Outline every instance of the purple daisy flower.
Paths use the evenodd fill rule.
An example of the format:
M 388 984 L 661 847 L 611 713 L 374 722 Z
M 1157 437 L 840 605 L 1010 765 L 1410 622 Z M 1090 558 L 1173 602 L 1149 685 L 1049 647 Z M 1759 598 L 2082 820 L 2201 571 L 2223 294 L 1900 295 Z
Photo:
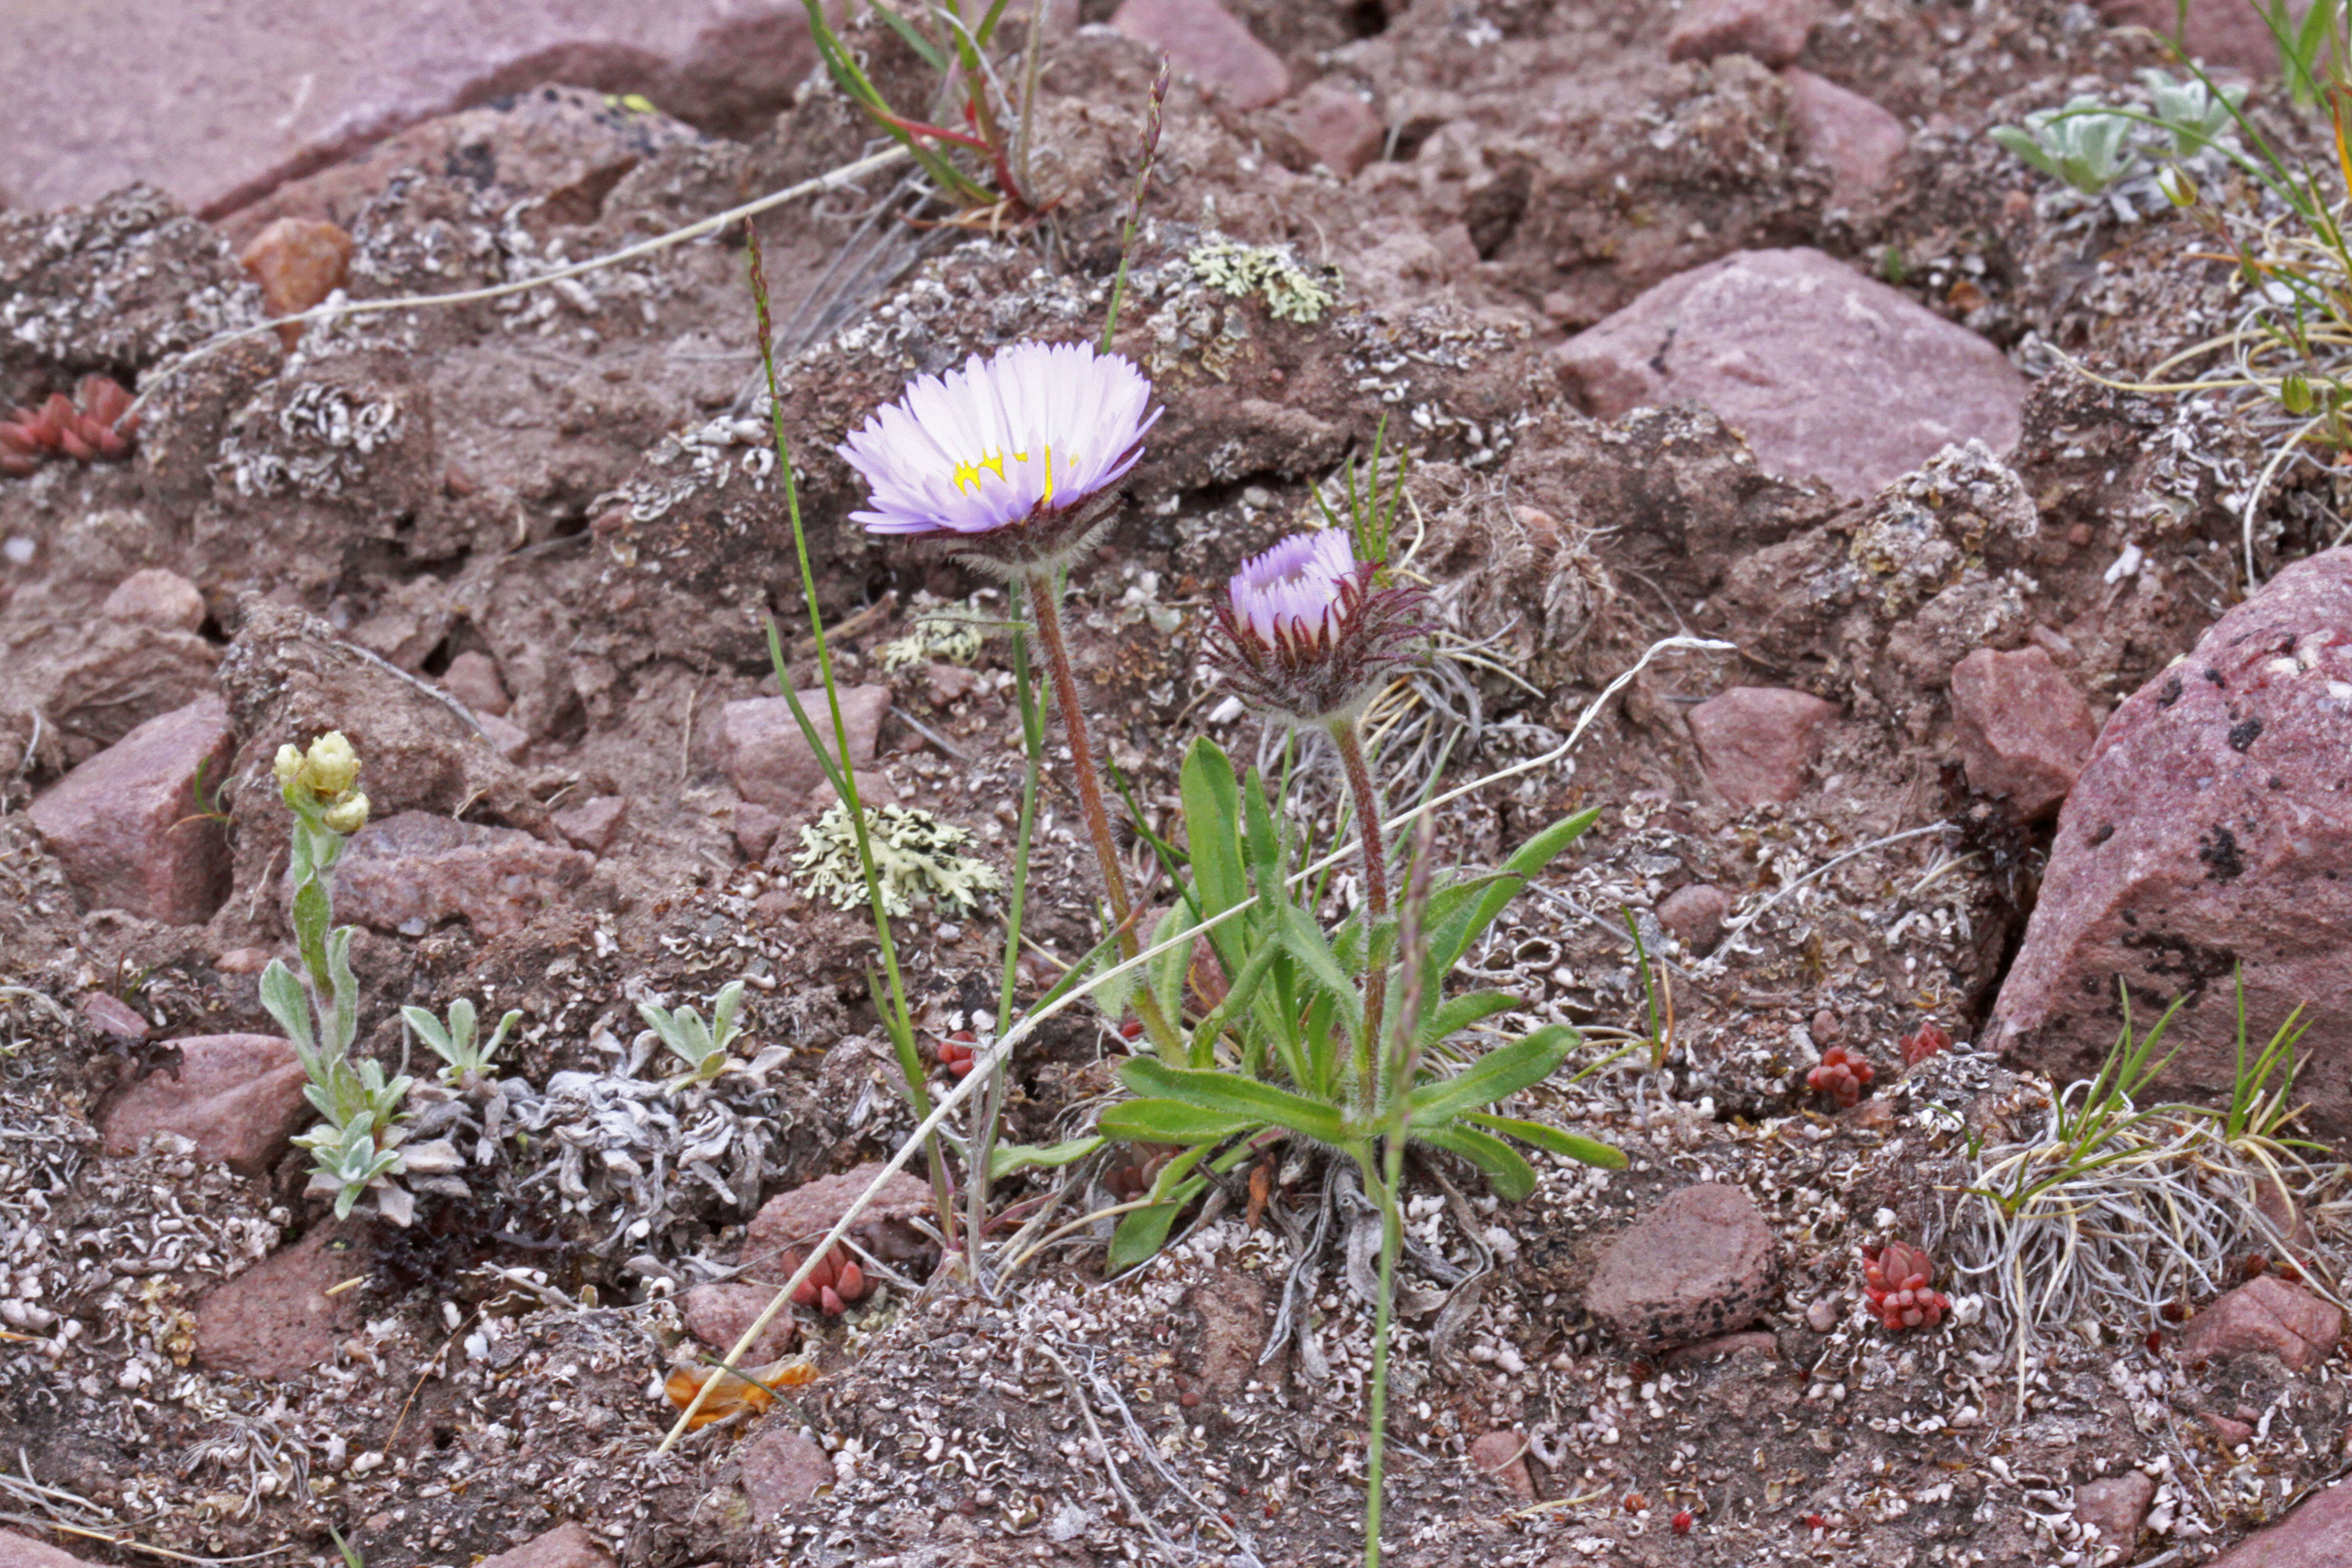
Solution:
M 1026 573 L 1038 570 L 1076 549 L 1108 513 L 1111 488 L 1133 468 L 1160 410 L 1150 406 L 1150 382 L 1123 356 L 1097 354 L 1091 345 L 1026 342 L 1006 346 L 986 360 L 974 353 L 961 369 L 915 378 L 897 401 L 882 406 L 836 450 L 871 486 L 870 505 L 851 516 L 872 533 L 954 537 L 969 554 Z
M 1291 536 L 1244 563 L 1230 581 L 1227 601 L 1214 606 L 1223 637 L 1211 653 L 1248 702 L 1301 722 L 1321 723 L 1349 716 L 1393 668 L 1411 661 L 1411 644 L 1429 628 L 1420 613 L 1423 595 L 1413 588 L 1371 586 L 1380 563 L 1358 563 L 1347 532 L 1335 529 Z

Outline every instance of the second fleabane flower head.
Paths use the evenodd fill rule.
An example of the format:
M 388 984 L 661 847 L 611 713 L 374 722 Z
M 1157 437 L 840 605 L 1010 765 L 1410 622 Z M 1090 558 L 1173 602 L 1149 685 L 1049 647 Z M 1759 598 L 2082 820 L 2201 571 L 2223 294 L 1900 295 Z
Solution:
M 1050 569 L 1083 548 L 1108 516 L 1117 483 L 1133 468 L 1160 411 L 1150 405 L 1150 383 L 1126 358 L 1097 353 L 1090 345 L 1025 342 L 1007 346 L 985 360 L 974 353 L 961 369 L 915 378 L 897 400 L 879 408 L 838 449 L 872 488 L 869 506 L 851 516 L 873 533 L 949 537 L 966 559 L 1003 574 L 1024 575 Z
M 1334 529 L 1290 536 L 1244 563 L 1229 583 L 1226 599 L 1214 606 L 1222 636 L 1213 640 L 1212 654 L 1245 701 L 1257 709 L 1299 723 L 1318 724 L 1351 718 L 1396 668 L 1412 662 L 1419 639 L 1428 631 L 1422 592 L 1406 586 L 1375 587 L 1380 562 L 1358 562 L 1347 532 Z

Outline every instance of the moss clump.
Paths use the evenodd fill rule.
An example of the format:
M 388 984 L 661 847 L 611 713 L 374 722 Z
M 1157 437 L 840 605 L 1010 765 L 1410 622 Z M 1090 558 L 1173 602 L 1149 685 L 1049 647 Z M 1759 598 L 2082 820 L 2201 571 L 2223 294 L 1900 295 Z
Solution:
M 1234 297 L 1258 293 L 1276 320 L 1312 324 L 1338 300 L 1338 276 L 1335 268 L 1307 269 L 1283 247 L 1250 247 L 1229 242 L 1210 242 L 1187 252 L 1186 264 L 1201 282 Z
M 888 805 L 866 808 L 867 832 L 886 912 L 895 918 L 908 916 L 919 899 L 944 915 L 964 918 L 976 910 L 981 895 L 1002 889 L 1002 876 L 985 862 L 956 852 L 974 841 L 968 830 L 942 822 L 927 811 Z M 864 906 L 866 895 L 852 821 L 845 805 L 837 802 L 814 823 L 800 829 L 803 848 L 793 859 L 793 868 L 806 874 L 805 890 L 844 910 Z

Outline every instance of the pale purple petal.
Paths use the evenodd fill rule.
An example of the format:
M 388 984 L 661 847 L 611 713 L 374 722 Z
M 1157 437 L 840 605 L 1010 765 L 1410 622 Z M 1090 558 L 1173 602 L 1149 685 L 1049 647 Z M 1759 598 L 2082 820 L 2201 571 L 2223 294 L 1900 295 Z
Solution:
M 1236 622 L 1270 647 L 1283 638 L 1301 647 L 1320 646 L 1331 633 L 1331 616 L 1341 607 L 1342 588 L 1358 567 L 1347 533 L 1337 529 L 1290 536 L 1244 564 L 1230 581 L 1229 595 Z

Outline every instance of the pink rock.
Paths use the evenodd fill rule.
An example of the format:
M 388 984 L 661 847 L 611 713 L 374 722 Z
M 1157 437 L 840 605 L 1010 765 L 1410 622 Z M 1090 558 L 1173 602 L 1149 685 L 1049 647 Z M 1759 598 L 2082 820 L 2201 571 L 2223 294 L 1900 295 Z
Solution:
M 2193 1318 L 2179 1338 L 2179 1352 L 2183 1360 L 2214 1360 L 2253 1352 L 2268 1352 L 2294 1372 L 2305 1371 L 2327 1357 L 2342 1335 L 2343 1315 L 2337 1308 L 2300 1286 L 2273 1275 L 2263 1275 L 2231 1291 Z
M 2154 1479 L 2135 1468 L 2110 1477 L 2077 1485 L 2074 1516 L 2079 1523 L 2098 1528 L 2103 1544 L 2134 1545 L 2158 1489 Z
M 85 994 L 78 1004 L 79 1009 L 92 1025 L 113 1037 L 131 1042 L 144 1041 L 151 1030 L 149 1021 L 123 1001 L 109 993 L 94 991 Z
M 1598 1259 L 1586 1296 L 1587 1310 L 1625 1342 L 1647 1345 L 1675 1345 L 1719 1336 L 1748 1326 L 1760 1312 L 1779 1274 L 1778 1242 L 1748 1195 L 1737 1186 L 1711 1182 L 1686 1186 L 1672 1194 L 1610 1245 Z
M 1277 102 L 1289 89 L 1289 72 L 1281 58 L 1214 0 L 1123 0 L 1110 21 L 1114 29 L 1165 49 L 1177 69 L 1223 93 L 1235 106 L 1247 110 Z
M 831 1460 L 814 1440 L 796 1431 L 767 1431 L 746 1446 L 738 1462 L 738 1479 L 747 1496 L 756 1521 L 763 1525 L 782 1513 L 804 1507 L 823 1489 L 832 1487 L 838 1478 Z
M 148 721 L 75 769 L 33 802 L 27 813 L 89 908 L 118 908 L 145 919 L 185 925 L 207 920 L 229 892 L 230 858 L 220 822 L 193 819 L 204 809 L 195 789 L 201 766 L 208 791 L 224 781 L 236 740 L 223 699 L 209 693 L 177 710 Z
M 2098 725 L 2083 696 L 2057 668 L 2048 652 L 2037 646 L 2009 653 L 1979 647 L 1952 667 L 1950 689 L 1955 735 L 1970 787 L 1981 794 L 2008 800 L 2011 811 L 2025 821 L 2039 818 L 2066 798 L 2097 740 Z
M 158 1132 L 175 1133 L 195 1142 L 199 1154 L 251 1175 L 269 1167 L 310 1117 L 302 1093 L 306 1077 L 291 1041 L 269 1036 L 224 1035 L 184 1038 L 169 1043 L 180 1054 L 177 1076 L 166 1065 L 142 1078 L 110 1107 L 101 1121 L 106 1152 L 118 1155 L 132 1153 L 142 1137 Z
M 132 573 L 115 586 L 101 606 L 101 614 L 115 619 L 144 623 L 190 634 L 199 630 L 207 612 L 202 595 L 194 584 L 176 573 L 158 568 L 145 568 Z
M 1731 689 L 1690 710 L 1687 721 L 1709 783 L 1737 808 L 1791 801 L 1801 793 L 1821 728 L 1837 716 L 1836 706 L 1809 694 L 1786 689 L 1741 687 Z
M 741 1261 L 750 1270 L 773 1269 L 794 1243 L 814 1242 L 830 1229 L 881 1171 L 879 1163 L 870 1163 L 839 1174 L 817 1179 L 768 1200 L 748 1226 Z M 927 1183 L 901 1170 L 889 1177 L 874 1201 L 860 1214 L 863 1225 L 885 1225 L 900 1216 L 927 1212 L 932 1205 L 932 1191 Z
M 1784 476 L 1822 479 L 1843 497 L 1864 499 L 1947 446 L 1978 437 L 1999 455 L 2013 447 L 2020 436 L 2024 380 L 1992 344 L 1816 249 L 1741 251 L 1669 279 L 1554 351 L 1564 381 L 1590 415 L 1612 420 L 1638 406 L 1696 401 L 1740 430 L 1765 467 Z
M 2211 1568 L 2345 1568 L 2347 1560 L 2346 1542 L 2352 1539 L 2352 1483 L 2339 1481 L 2330 1489 L 2306 1500 L 2284 1520 L 2263 1528 L 2211 1564 Z
M 463 917 L 485 938 L 519 929 L 543 909 L 585 883 L 593 870 L 593 859 L 581 851 L 550 846 L 517 829 L 478 826 L 429 812 L 404 812 L 371 824 L 352 838 L 338 868 L 335 892 L 337 919 L 383 931 L 416 936 L 450 918 Z
M 2215 69 L 2228 68 L 2259 79 L 2277 76 L 2280 67 L 2275 39 L 2257 6 L 2243 0 L 2189 0 L 2186 30 L 2179 30 L 2179 0 L 2095 0 L 2096 10 L 2111 26 L 2142 26 L 2183 42 L 2188 54 Z M 2299 4 L 2294 8 L 2298 16 L 2306 8 Z
M 363 1224 L 354 1221 L 321 1225 L 211 1291 L 195 1306 L 197 1361 L 210 1370 L 273 1378 L 298 1376 L 331 1358 L 341 1339 L 360 1327 L 363 1318 L 353 1290 L 329 1296 L 330 1289 L 367 1273 L 370 1253 Z
M 274 219 L 243 247 L 238 260 L 262 288 L 265 311 L 271 317 L 293 316 L 320 303 L 345 283 L 354 244 L 351 235 L 333 222 L 290 216 Z M 278 330 L 289 349 L 301 338 L 302 326 L 290 322 Z
M 2166 1097 L 2227 1104 L 2235 1071 L 2235 967 L 2242 963 L 2251 1034 L 2259 1043 L 2299 1004 L 2308 1007 L 2297 1089 L 2305 1136 L 2339 1139 L 2352 1133 L 2352 789 L 2342 760 L 2352 753 L 2352 549 L 2337 548 L 2293 564 L 2210 628 L 2188 656 L 2151 679 L 2111 716 L 2063 808 L 2038 901 L 1995 1007 L 1987 1046 L 2067 1079 L 2094 1074 L 2119 1031 L 2118 977 L 2131 989 L 2135 1026 L 2145 1029 L 2172 997 L 2185 998 L 2163 1041 L 2179 1052 L 2159 1083 Z
M 641 93 L 670 113 L 719 129 L 748 130 L 785 104 L 816 58 L 799 0 L 757 0 L 725 5 L 647 5 L 630 0 L 425 0 L 394 8 L 353 6 L 329 0 L 263 0 L 194 14 L 173 0 L 91 0 L 40 12 L 39 47 L 0 56 L 0 132 L 17 153 L 9 184 L 16 205 L 31 210 L 84 202 L 134 181 L 154 182 L 202 216 L 216 217 L 407 125 L 548 81 L 604 91 Z
M 1279 108 L 1278 116 L 1286 129 L 1322 163 L 1343 178 L 1350 177 L 1381 154 L 1387 130 L 1362 96 L 1334 81 L 1319 79 L 1305 87 Z
M 1682 11 L 1666 36 L 1669 60 L 1710 59 L 1724 54 L 1745 53 L 1769 67 L 1784 66 L 1802 53 L 1810 30 L 1821 9 L 1819 0 L 1693 0 Z
M 778 813 L 768 806 L 747 801 L 737 805 L 732 815 L 731 827 L 739 847 L 748 860 L 756 862 L 764 859 L 782 827 L 782 819 Z
M 2253 1436 L 2254 1428 L 2251 1424 L 2214 1412 L 2201 1412 L 2200 1416 L 2224 1446 L 2232 1447 L 2250 1441 Z
M 41 1541 L 0 1528 L 0 1568 L 88 1568 L 85 1561 Z
M 477 1568 L 614 1568 L 614 1560 L 586 1526 L 569 1521 L 509 1551 L 482 1561 Z
M 553 813 L 552 819 L 558 830 L 577 848 L 602 855 L 609 851 L 626 824 L 630 805 L 625 797 L 604 795 L 591 797 L 576 807 Z
M 1712 884 L 1693 883 L 1675 890 L 1659 902 L 1654 912 L 1660 924 L 1687 949 L 1698 953 L 1711 950 L 1721 936 L 1735 902 L 1732 894 Z
M 731 1281 L 699 1284 L 686 1291 L 681 1302 L 686 1326 L 697 1340 L 722 1356 L 728 1353 L 774 1298 L 774 1285 L 781 1285 L 790 1276 L 778 1271 L 772 1285 Z M 789 1305 L 762 1331 L 739 1364 L 770 1363 L 788 1353 L 799 1338 L 796 1321 Z
M 497 663 L 490 656 L 475 650 L 456 655 L 440 679 L 441 687 L 478 716 L 490 715 L 504 717 L 511 707 L 511 699 L 502 682 Z
M 1760 1330 L 1751 1330 L 1725 1335 L 1680 1347 L 1667 1353 L 1662 1360 L 1662 1364 L 1671 1369 L 1709 1363 L 1740 1354 L 1759 1355 L 1768 1360 L 1778 1360 L 1778 1341 L 1772 1333 Z
M 773 808 L 797 809 L 814 788 L 826 781 L 824 770 L 810 749 L 784 697 L 731 700 L 723 707 L 718 745 L 721 765 L 742 798 Z M 863 766 L 874 757 L 881 723 L 891 704 L 887 687 L 866 684 L 840 691 L 843 720 L 848 730 L 852 766 Z M 821 689 L 796 694 L 822 742 L 838 759 L 826 695 Z
M 1909 132 L 1899 119 L 1870 100 L 1807 71 L 1790 66 L 1781 73 L 1790 90 L 1791 111 L 1800 146 L 1807 155 L 1827 165 L 1832 173 L 1832 204 L 1844 207 L 1873 195 L 1888 183 L 1896 163 L 1909 144 Z
M 476 716 L 484 740 L 501 756 L 511 762 L 519 759 L 530 747 L 530 735 L 524 729 L 504 717 L 495 714 L 482 713 Z
M 943 710 L 973 694 L 980 687 L 980 678 L 976 671 L 954 664 L 933 662 L 926 666 L 924 671 L 925 691 L 927 699 L 933 707 Z
M 1484 1474 L 1493 1477 L 1521 1500 L 1533 1501 L 1536 1490 L 1525 1458 L 1530 1443 L 1526 1434 L 1514 1430 L 1500 1430 L 1485 1433 L 1471 1444 L 1468 1458 L 1473 1467 Z

